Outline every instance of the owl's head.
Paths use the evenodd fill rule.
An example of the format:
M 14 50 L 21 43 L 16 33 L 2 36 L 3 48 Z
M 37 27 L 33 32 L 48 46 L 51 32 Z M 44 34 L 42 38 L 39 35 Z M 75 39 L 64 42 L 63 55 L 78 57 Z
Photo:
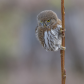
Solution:
M 51 10 L 47 10 L 40 12 L 37 16 L 38 27 L 39 26 L 44 27 L 48 27 L 52 25 L 56 24 L 58 18 L 56 14 L 56 13 Z

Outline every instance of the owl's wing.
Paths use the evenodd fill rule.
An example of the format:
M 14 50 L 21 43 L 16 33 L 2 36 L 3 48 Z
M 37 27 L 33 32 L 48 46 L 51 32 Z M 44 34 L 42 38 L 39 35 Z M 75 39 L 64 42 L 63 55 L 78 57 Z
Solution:
M 62 23 L 60 19 L 58 19 L 57 27 L 59 34 L 60 32 L 60 28 L 62 28 Z
M 58 19 L 57 24 L 62 25 L 62 23 L 60 19 Z

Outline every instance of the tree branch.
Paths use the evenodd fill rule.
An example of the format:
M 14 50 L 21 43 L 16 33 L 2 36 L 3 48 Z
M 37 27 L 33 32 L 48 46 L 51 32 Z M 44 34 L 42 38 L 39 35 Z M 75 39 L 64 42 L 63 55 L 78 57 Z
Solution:
M 65 84 L 66 76 L 66 72 L 64 66 L 65 54 L 65 50 L 60 50 L 61 58 L 61 72 L 62 80 L 62 84 Z M 62 30 L 65 30 L 65 13 L 64 4 L 64 0 L 61 0 L 61 11 L 62 23 Z M 65 33 L 66 32 L 62 31 L 63 36 L 62 39 L 62 46 L 65 47 Z

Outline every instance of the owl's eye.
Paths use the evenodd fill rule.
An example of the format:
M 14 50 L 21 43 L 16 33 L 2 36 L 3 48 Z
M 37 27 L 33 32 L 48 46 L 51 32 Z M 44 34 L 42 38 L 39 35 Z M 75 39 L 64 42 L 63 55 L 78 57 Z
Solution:
M 50 22 L 50 20 L 47 20 L 47 22 Z

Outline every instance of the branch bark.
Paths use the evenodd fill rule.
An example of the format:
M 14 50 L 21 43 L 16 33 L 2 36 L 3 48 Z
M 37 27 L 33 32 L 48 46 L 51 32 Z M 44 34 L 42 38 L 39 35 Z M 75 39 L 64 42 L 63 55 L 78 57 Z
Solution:
M 66 76 L 66 72 L 64 67 L 65 61 L 65 50 L 60 50 L 61 58 L 61 72 L 62 80 L 62 84 L 65 84 Z M 61 0 L 61 11 L 62 23 L 62 30 L 64 30 L 65 30 L 65 11 L 64 4 L 64 0 Z M 63 34 L 62 41 L 62 46 L 65 47 L 65 32 L 63 31 L 62 34 Z

